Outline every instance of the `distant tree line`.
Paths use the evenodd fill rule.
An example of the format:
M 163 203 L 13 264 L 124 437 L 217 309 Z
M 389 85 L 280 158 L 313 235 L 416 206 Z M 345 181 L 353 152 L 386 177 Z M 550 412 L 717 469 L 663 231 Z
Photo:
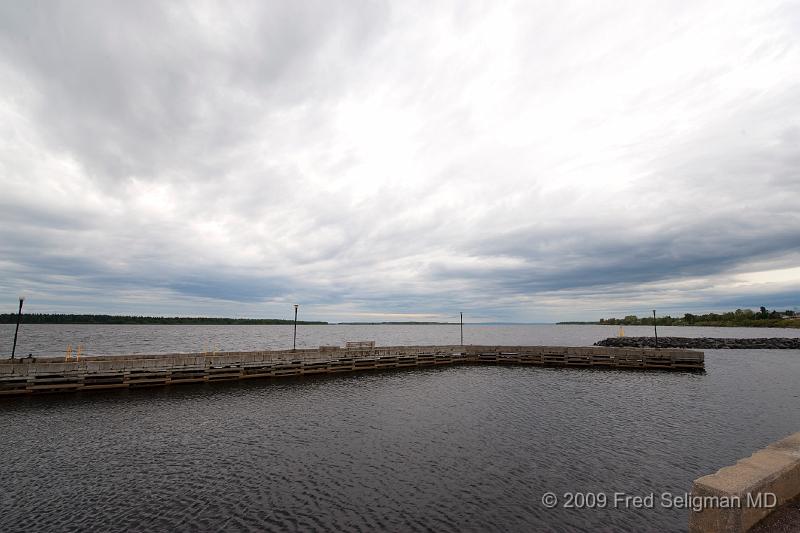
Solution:
M 681 317 L 661 316 L 657 318 L 656 325 L 675 326 L 724 326 L 747 327 L 793 327 L 800 328 L 800 314 L 792 310 L 779 311 L 775 310 L 771 311 L 762 306 L 757 312 L 750 309 L 738 309 L 731 312 L 699 314 L 686 313 Z M 615 325 L 653 325 L 653 316 L 638 317 L 634 315 L 629 315 L 622 318 L 602 318 L 597 322 L 588 322 L 592 324 Z
M 27 324 L 33 323 L 48 324 L 153 324 L 176 325 L 268 325 L 293 324 L 294 320 L 270 319 L 250 319 L 203 317 L 159 317 L 89 314 L 60 314 L 38 313 L 27 314 L 23 313 L 23 322 Z M 17 313 L 0 314 L 0 323 L 16 323 Z M 297 324 L 314 325 L 323 325 L 329 323 L 320 321 L 298 321 Z
M 441 322 L 431 322 L 409 321 L 390 321 L 386 322 L 341 322 L 337 324 L 344 325 L 448 325 L 457 324 L 459 323 Z

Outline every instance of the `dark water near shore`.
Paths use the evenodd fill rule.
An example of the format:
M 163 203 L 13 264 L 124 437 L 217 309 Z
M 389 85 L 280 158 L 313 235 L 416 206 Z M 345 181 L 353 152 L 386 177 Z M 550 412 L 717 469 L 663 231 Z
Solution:
M 289 380 L 181 386 L 173 388 L 0 401 L 0 531 L 244 531 L 261 530 L 446 531 L 685 530 L 687 511 L 660 507 L 660 494 L 688 492 L 693 478 L 715 471 L 800 428 L 800 350 L 707 350 L 706 374 L 467 366 Z M 27 326 L 21 339 L 25 354 L 61 353 L 65 344 L 85 343 L 90 353 L 169 352 L 203 350 L 203 341 L 227 349 L 286 348 L 292 329 L 281 326 L 71 326 Z M 337 344 L 347 340 L 375 340 L 380 344 L 458 343 L 457 326 L 321 326 L 299 328 L 299 345 Z M 586 345 L 617 332 L 617 328 L 594 326 L 467 326 L 464 335 L 467 343 Z M 655 509 L 545 509 L 540 500 L 546 491 L 623 492 L 632 495 L 656 494 Z M 797 331 L 720 328 L 663 328 L 665 334 L 689 336 L 800 336 Z M 8 327 L 0 329 L 0 347 L 10 340 Z M 630 327 L 627 335 L 645 335 L 650 329 Z

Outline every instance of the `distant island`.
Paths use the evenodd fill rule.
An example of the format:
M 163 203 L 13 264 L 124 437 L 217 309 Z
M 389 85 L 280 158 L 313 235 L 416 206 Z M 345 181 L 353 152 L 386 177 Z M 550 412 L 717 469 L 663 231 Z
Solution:
M 22 321 L 27 324 L 35 323 L 42 324 L 133 324 L 188 325 L 281 325 L 294 324 L 294 320 L 271 319 L 231 318 L 203 317 L 160 317 L 117 315 L 87 314 L 63 314 L 33 313 L 23 315 Z M 0 323 L 6 324 L 11 323 L 16 323 L 17 313 L 0 314 Z M 325 325 L 329 322 L 317 321 L 297 321 L 297 324 L 310 325 Z
M 738 309 L 734 311 L 719 314 L 711 313 L 698 315 L 687 313 L 682 317 L 672 317 L 668 315 L 657 318 L 656 324 L 667 326 L 705 326 L 728 327 L 766 327 L 789 328 L 800 328 L 800 313 L 790 310 L 780 312 L 775 310 L 771 311 L 762 306 L 758 312 L 750 309 Z M 634 315 L 630 315 L 623 318 L 602 318 L 598 321 L 584 322 L 571 321 L 567 322 L 558 322 L 558 324 L 618 325 L 653 325 L 653 316 L 638 317 Z

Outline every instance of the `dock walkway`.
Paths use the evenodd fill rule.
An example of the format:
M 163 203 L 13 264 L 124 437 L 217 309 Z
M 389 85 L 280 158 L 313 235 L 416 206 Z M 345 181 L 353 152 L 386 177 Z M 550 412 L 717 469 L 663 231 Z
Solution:
M 504 364 L 561 367 L 639 370 L 702 371 L 704 367 L 704 353 L 690 350 L 593 347 L 503 346 L 450 345 L 436 346 L 399 346 L 375 347 L 373 342 L 348 343 L 345 347 L 323 346 L 315 349 L 268 351 L 114 356 L 92 356 L 66 362 L 63 357 L 10 359 L 0 360 L 0 396 L 14 396 L 45 393 L 151 387 L 191 383 L 270 378 L 460 364 Z

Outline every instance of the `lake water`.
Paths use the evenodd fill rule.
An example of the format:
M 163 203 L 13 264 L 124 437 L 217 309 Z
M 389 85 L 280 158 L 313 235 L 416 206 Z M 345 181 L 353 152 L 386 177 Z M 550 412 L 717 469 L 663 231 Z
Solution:
M 114 325 L 23 325 L 20 330 L 16 354 L 21 355 L 62 355 L 70 344 L 74 349 L 81 344 L 86 355 L 149 354 L 179 352 L 199 352 L 217 349 L 230 351 L 247 350 L 286 349 L 292 347 L 293 327 L 289 325 L 258 326 Z M 297 348 L 315 348 L 321 345 L 344 345 L 345 341 L 373 340 L 378 345 L 409 345 L 460 344 L 459 325 L 408 325 L 380 326 L 330 325 L 308 326 L 299 325 L 297 332 Z M 619 326 L 531 325 L 464 325 L 464 340 L 466 344 L 501 345 L 506 344 L 588 346 L 603 338 L 617 336 Z M 800 329 L 747 328 L 659 327 L 659 334 L 666 336 L 709 337 L 800 337 Z M 9 357 L 13 340 L 14 324 L 0 324 L 0 354 Z M 625 334 L 629 336 L 649 336 L 653 334 L 652 326 L 625 326 Z
M 518 367 L 463 366 L 284 380 L 176 386 L 169 388 L 0 400 L 0 531 L 253 531 L 264 530 L 373 531 L 680 531 L 686 529 L 687 511 L 661 507 L 660 494 L 688 492 L 694 478 L 717 470 L 800 428 L 800 350 L 707 350 L 705 374 Z M 235 350 L 291 347 L 291 326 L 23 326 L 17 353 L 60 354 L 69 342 L 96 354 L 196 351 L 208 346 Z M 381 345 L 458 343 L 458 326 L 331 326 L 299 326 L 298 347 L 343 343 L 347 340 L 374 340 Z M 465 326 L 465 343 L 587 345 L 618 332 L 614 326 Z M 564 492 L 624 493 L 636 496 L 656 495 L 654 509 L 546 509 L 540 499 L 548 490 L 561 496 Z M 797 330 L 663 327 L 663 335 L 737 337 L 800 336 Z M 0 327 L 0 347 L 10 346 L 14 326 Z M 650 334 L 651 327 L 625 327 L 626 335 Z

